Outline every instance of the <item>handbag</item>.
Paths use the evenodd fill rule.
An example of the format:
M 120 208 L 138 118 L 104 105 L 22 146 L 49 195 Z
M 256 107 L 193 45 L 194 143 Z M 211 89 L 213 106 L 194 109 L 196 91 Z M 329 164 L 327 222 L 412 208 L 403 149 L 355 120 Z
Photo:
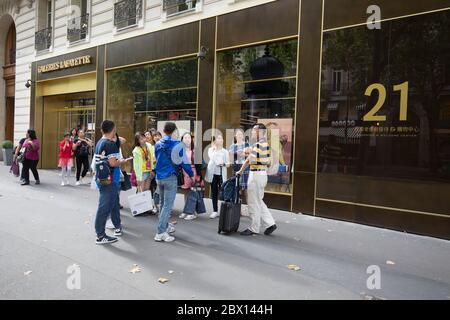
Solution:
M 137 184 L 137 180 L 136 175 L 134 170 L 132 170 L 130 180 L 131 186 L 135 187 L 139 186 Z
M 124 191 L 130 190 L 132 188 L 132 184 L 131 183 L 130 178 L 126 172 L 124 171 L 122 171 L 123 175 L 123 181 L 121 183 L 121 190 Z
M 177 178 L 177 183 L 178 187 L 182 186 L 184 183 L 184 178 L 183 169 L 179 166 L 174 163 L 168 153 L 166 149 L 162 148 L 163 152 L 167 158 L 168 158 L 172 165 L 175 171 Z
M 10 168 L 10 174 L 11 172 L 14 176 L 18 177 L 20 173 L 19 165 L 18 165 L 16 161 L 13 161 L 13 162 Z
M 19 163 L 23 163 L 25 159 L 25 157 L 26 147 L 22 147 L 19 152 L 19 154 L 17 158 L 17 160 Z

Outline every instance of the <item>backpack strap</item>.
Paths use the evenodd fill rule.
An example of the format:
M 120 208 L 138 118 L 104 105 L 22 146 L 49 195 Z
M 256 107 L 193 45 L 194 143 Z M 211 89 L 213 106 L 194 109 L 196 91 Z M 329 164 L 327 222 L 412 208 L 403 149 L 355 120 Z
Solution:
M 172 160 L 172 159 L 168 153 L 167 149 L 163 148 L 161 148 L 164 154 L 170 162 L 173 167 L 174 171 L 175 169 L 175 174 L 178 176 L 179 173 L 178 172 L 179 166 L 175 164 Z

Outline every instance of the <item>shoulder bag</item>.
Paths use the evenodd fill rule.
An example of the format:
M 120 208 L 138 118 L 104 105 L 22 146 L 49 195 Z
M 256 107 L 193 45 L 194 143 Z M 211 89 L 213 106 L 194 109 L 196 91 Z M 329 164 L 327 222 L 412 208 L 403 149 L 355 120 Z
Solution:
M 177 178 L 177 184 L 178 186 L 182 186 L 184 183 L 184 177 L 183 170 L 181 167 L 181 166 L 175 164 L 172 160 L 172 159 L 168 153 L 167 149 L 163 148 L 161 148 L 163 152 L 168 159 L 172 165 L 175 171 Z

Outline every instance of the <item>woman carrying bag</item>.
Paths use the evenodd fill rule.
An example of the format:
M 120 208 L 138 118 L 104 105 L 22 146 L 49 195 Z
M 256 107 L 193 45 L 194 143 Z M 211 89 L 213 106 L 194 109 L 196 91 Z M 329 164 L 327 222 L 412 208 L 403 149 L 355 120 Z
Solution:
M 144 192 L 150 189 L 151 180 L 155 177 L 153 171 L 155 168 L 156 161 L 154 153 L 154 148 L 151 144 L 147 142 L 144 134 L 139 132 L 135 134 L 135 142 L 133 152 L 133 169 L 135 173 L 136 177 L 137 185 L 138 192 Z
M 234 143 L 229 147 L 230 158 L 233 160 L 232 171 L 234 177 L 240 169 L 242 165 L 246 159 L 250 151 L 250 146 L 248 142 L 245 142 L 243 129 L 236 129 L 235 132 Z M 247 169 L 243 171 L 242 176 L 240 179 L 240 192 L 242 203 L 247 204 L 247 184 L 250 170 L 249 166 Z M 245 216 L 248 215 L 248 210 L 247 206 L 242 206 L 241 210 L 241 214 Z
M 193 220 L 197 218 L 197 214 L 205 213 L 206 211 L 203 200 L 203 193 L 204 183 L 201 176 L 201 165 L 195 165 L 194 144 L 192 135 L 188 132 L 187 132 L 182 135 L 181 140 L 185 150 L 186 158 L 190 161 L 192 170 L 194 174 L 195 183 L 183 169 L 184 183 L 180 187 L 181 191 L 184 195 L 185 205 L 182 213 L 179 217 L 180 219 Z
M 18 157 L 23 159 L 22 160 L 23 166 L 22 172 L 23 180 L 21 185 L 29 185 L 30 183 L 29 174 L 30 169 L 35 179 L 35 184 L 38 185 L 40 184 L 39 173 L 38 175 L 37 165 L 39 161 L 39 156 L 40 142 L 37 138 L 36 131 L 29 129 L 26 135 L 26 139 L 21 146 L 22 152 L 21 150 L 22 155 Z
M 227 171 L 226 167 L 230 166 L 229 154 L 227 150 L 223 146 L 224 141 L 222 136 L 223 135 L 219 134 L 213 137 L 212 142 L 212 146 L 208 149 L 208 153 L 209 161 L 205 178 L 205 180 L 211 184 L 212 199 L 213 207 L 213 211 L 210 216 L 211 220 L 219 216 L 218 209 L 218 203 L 219 193 L 222 183 L 227 180 Z

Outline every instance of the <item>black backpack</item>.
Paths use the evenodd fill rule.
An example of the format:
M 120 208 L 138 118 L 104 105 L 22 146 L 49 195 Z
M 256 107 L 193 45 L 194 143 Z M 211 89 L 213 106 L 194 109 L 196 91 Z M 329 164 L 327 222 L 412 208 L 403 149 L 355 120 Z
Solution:
M 239 197 L 239 179 L 237 176 L 233 176 L 223 183 L 220 190 L 220 193 L 219 197 L 221 201 L 230 202 L 236 202 Z
M 89 145 L 85 143 L 82 142 L 80 146 L 77 149 L 77 155 L 80 157 L 85 157 L 89 156 L 90 153 L 89 149 Z

